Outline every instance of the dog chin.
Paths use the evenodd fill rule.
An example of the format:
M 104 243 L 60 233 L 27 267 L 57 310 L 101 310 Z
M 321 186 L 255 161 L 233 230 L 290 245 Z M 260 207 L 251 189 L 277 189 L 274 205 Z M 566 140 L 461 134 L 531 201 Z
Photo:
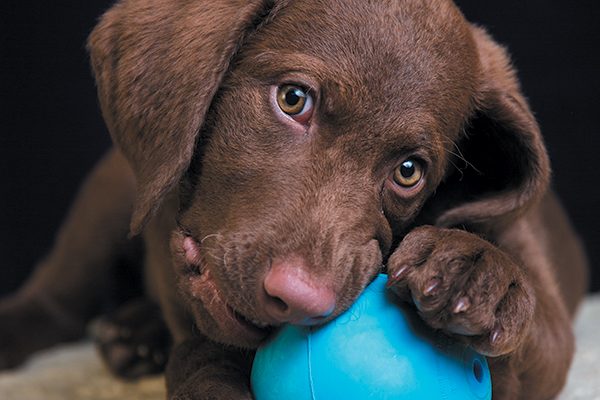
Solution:
M 274 330 L 274 326 L 261 326 L 257 325 L 238 313 L 227 305 L 224 310 L 220 309 L 217 315 L 213 315 L 207 311 L 205 315 L 197 315 L 202 313 L 194 313 L 197 327 L 206 336 L 210 339 L 216 342 L 240 348 L 253 349 L 257 348 L 271 333 Z

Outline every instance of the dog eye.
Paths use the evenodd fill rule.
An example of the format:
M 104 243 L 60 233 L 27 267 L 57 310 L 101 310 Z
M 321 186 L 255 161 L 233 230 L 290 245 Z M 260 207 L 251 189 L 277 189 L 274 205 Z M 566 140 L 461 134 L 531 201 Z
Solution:
M 421 180 L 423 176 L 423 168 L 422 164 L 418 161 L 413 159 L 407 159 L 395 169 L 393 177 L 394 182 L 400 186 L 404 188 L 411 188 L 417 185 Z
M 305 124 L 308 123 L 312 115 L 313 107 L 313 99 L 306 89 L 296 85 L 284 85 L 279 88 L 277 92 L 277 102 L 280 109 L 286 114 L 298 122 Z

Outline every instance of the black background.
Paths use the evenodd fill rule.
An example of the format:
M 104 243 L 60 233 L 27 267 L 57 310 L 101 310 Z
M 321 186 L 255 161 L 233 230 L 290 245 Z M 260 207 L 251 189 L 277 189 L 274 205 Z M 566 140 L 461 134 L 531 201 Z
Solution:
M 108 8 L 112 2 L 97 0 L 75 1 L 52 1 L 2 0 L 0 4 L 0 294 L 13 290 L 24 280 L 33 266 L 51 246 L 55 232 L 84 176 L 110 144 L 98 109 L 95 90 L 85 50 L 85 40 L 102 11 Z M 559 1 L 549 0 L 506 0 L 500 1 L 460 0 L 459 4 L 469 19 L 487 26 L 497 40 L 509 47 L 524 87 L 542 127 L 553 163 L 554 183 L 587 247 L 593 267 L 600 261 L 600 174 L 596 165 L 600 142 L 596 119 L 599 113 L 600 77 L 599 43 L 600 25 L 600 3 L 596 0 Z M 600 274 L 593 271 L 593 289 L 600 290 Z

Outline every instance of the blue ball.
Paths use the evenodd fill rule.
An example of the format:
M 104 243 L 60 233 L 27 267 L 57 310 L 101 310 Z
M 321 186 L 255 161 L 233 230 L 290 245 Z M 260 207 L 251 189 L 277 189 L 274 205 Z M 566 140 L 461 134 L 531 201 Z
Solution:
M 426 327 L 415 313 L 395 300 L 394 296 L 385 287 L 387 275 L 380 275 L 364 292 L 350 309 L 333 321 L 320 327 L 285 326 L 257 351 L 252 370 L 251 383 L 256 400 L 333 400 L 337 399 L 408 400 L 444 399 L 449 400 L 476 400 L 491 399 L 491 379 L 486 359 L 472 349 Z

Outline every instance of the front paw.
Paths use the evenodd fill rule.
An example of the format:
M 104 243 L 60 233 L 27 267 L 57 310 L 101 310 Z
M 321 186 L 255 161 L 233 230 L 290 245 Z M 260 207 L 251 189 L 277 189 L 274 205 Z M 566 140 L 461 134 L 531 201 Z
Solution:
M 493 356 L 506 354 L 516 349 L 523 340 L 533 316 L 535 301 L 532 288 L 520 267 L 505 253 L 490 243 L 475 235 L 464 231 L 426 226 L 418 228 L 408 234 L 388 261 L 389 287 L 403 299 L 413 302 L 424 321 L 432 327 L 461 337 L 482 354 Z
M 132 301 L 123 306 L 110 316 L 105 316 L 98 319 L 91 325 L 91 332 L 99 352 L 111 372 L 120 377 L 130 379 L 135 379 L 143 376 L 162 372 L 165 367 L 170 346 L 171 338 L 158 306 L 146 298 L 140 298 Z

